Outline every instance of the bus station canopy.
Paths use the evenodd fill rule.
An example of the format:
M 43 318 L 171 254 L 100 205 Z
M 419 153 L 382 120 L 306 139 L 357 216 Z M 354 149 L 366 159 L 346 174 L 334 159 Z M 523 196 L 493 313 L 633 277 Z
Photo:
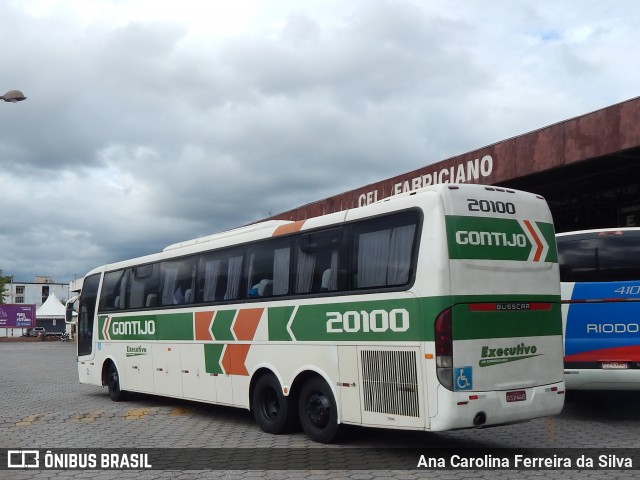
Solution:
M 62 303 L 53 292 L 52 292 L 44 303 L 40 307 L 36 309 L 36 318 L 41 319 L 52 319 L 65 318 L 65 307 Z

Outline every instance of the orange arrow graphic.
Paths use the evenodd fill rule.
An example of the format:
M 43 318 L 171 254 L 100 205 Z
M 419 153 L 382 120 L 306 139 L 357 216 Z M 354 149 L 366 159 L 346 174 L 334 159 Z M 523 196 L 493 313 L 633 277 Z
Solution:
M 534 229 L 529 220 L 524 220 L 524 223 L 530 233 L 536 244 L 537 249 L 533 259 L 534 262 L 539 262 L 544 246 L 541 241 Z
M 245 364 L 247 356 L 252 344 L 241 344 L 236 343 L 226 345 L 221 361 L 222 367 L 227 374 L 248 376 L 249 374 Z M 252 341 L 254 336 L 264 309 L 261 308 L 239 310 L 232 329 L 237 340 L 242 341 Z
M 108 329 L 110 322 L 110 317 L 105 318 L 105 322 L 103 328 L 103 336 L 105 340 L 110 340 L 110 338 L 108 333 Z
M 202 312 L 195 312 L 195 340 L 201 340 L 208 341 L 213 340 L 210 329 L 211 327 L 211 323 L 215 313 L 214 311 L 206 311 Z

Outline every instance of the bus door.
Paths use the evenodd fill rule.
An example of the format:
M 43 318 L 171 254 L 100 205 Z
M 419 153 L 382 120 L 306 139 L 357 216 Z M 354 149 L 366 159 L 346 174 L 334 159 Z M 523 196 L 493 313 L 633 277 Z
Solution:
M 95 354 L 95 343 L 97 339 L 97 333 L 95 328 L 96 312 L 99 288 L 101 275 L 99 273 L 87 277 L 84 281 L 81 293 L 78 299 L 78 357 L 84 357 L 88 360 L 93 358 Z M 72 315 L 73 304 L 69 303 L 67 312 L 70 318 Z

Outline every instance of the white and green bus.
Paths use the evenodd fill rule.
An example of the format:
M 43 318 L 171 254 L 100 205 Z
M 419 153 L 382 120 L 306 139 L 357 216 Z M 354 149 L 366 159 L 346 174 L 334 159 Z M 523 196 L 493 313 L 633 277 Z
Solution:
M 127 392 L 140 392 L 250 409 L 263 431 L 279 435 L 300 424 L 311 439 L 325 443 L 334 440 L 344 424 L 386 428 L 434 431 L 512 423 L 559 413 L 564 405 L 563 359 L 559 275 L 552 220 L 546 201 L 538 195 L 496 187 L 448 184 L 429 187 L 362 207 L 296 222 L 269 221 L 169 246 L 156 254 L 99 267 L 86 274 L 80 296 L 67 307 L 78 311 L 78 370 L 81 383 L 106 386 L 113 401 L 123 400 Z

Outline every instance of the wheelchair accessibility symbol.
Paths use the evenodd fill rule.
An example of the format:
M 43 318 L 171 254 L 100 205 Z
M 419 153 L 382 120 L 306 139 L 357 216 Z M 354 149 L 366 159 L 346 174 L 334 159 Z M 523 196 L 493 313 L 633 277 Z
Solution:
M 454 368 L 454 390 L 471 390 L 473 385 L 472 372 L 472 366 L 468 366 L 464 367 Z

